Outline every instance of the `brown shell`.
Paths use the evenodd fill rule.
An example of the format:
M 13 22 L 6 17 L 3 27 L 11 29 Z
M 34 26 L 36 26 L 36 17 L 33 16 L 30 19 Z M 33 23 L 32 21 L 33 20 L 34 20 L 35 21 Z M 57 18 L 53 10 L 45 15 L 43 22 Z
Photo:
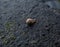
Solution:
M 26 20 L 26 22 L 29 26 L 30 25 L 34 24 L 36 21 L 35 19 L 29 18 Z

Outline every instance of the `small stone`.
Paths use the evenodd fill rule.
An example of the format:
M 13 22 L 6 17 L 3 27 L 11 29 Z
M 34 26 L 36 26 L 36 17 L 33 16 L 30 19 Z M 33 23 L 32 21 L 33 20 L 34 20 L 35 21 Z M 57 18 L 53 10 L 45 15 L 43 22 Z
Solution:
M 26 22 L 28 25 L 32 25 L 36 23 L 36 20 L 31 18 L 28 18 L 26 21 Z

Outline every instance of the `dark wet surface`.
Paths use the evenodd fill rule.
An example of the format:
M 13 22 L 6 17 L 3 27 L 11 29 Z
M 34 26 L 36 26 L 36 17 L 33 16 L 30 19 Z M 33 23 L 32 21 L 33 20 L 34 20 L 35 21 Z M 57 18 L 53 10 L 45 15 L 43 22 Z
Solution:
M 58 1 L 46 1 L 45 4 L 48 4 L 46 5 L 50 6 L 50 8 L 60 9 L 60 1 L 56 0 Z
M 0 47 L 60 47 L 60 13 L 59 9 L 50 8 L 50 7 L 42 2 L 42 0 L 41 1 L 39 0 L 0 0 Z M 27 26 L 26 22 L 25 22 L 27 18 L 32 18 L 37 19 L 37 21 L 34 25 L 30 27 L 31 26 Z

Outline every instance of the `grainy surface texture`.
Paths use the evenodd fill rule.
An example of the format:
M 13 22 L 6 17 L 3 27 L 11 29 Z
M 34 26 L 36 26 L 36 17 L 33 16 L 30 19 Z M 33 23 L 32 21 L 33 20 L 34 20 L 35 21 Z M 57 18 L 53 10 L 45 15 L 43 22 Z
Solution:
M 49 8 L 50 7 L 46 5 L 41 1 L 43 0 L 39 1 L 41 0 L 0 0 L 0 47 L 60 47 L 60 12 L 58 10 Z M 26 23 L 27 22 L 25 22 L 27 18 L 32 18 L 37 19 L 37 21 L 33 26 L 29 27 Z

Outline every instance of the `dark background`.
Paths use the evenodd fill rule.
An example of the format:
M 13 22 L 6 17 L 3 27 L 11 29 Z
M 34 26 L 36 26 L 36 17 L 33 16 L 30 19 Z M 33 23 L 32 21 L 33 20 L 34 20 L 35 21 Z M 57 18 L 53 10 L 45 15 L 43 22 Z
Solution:
M 0 0 L 0 47 L 60 47 L 60 14 L 59 9 L 50 8 L 48 5 L 44 4 L 44 1 L 42 0 Z M 28 26 L 25 22 L 27 18 L 35 18 L 37 21 L 34 25 L 30 27 L 31 26 Z

